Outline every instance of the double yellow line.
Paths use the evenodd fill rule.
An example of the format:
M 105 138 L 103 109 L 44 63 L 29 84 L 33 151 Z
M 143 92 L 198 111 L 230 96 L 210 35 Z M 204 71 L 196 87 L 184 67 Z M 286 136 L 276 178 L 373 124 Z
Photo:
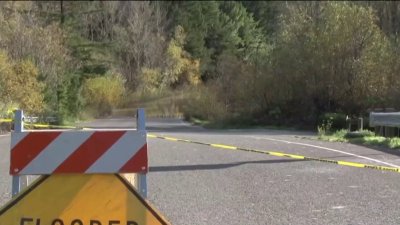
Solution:
M 188 140 L 175 138 L 171 137 L 159 136 L 151 134 L 146 135 L 151 138 L 156 138 L 171 141 L 199 144 L 227 150 L 242 151 L 257 153 L 265 154 L 273 156 L 283 157 L 301 160 L 305 160 L 316 161 L 320 162 L 329 163 L 345 166 L 360 168 L 375 169 L 375 170 L 388 171 L 400 173 L 400 168 L 394 167 L 390 167 L 373 165 L 365 164 L 354 162 L 334 160 L 320 158 L 310 157 L 305 156 L 301 155 L 289 154 L 281 152 L 269 151 L 259 150 L 255 149 L 245 148 L 235 146 L 202 142 Z

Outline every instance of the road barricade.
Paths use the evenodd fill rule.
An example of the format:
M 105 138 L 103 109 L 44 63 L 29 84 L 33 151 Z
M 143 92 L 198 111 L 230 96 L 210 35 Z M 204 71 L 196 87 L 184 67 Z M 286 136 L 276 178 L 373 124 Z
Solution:
M 81 130 L 59 131 L 23 131 L 23 111 L 16 111 L 15 130 L 11 135 L 10 173 L 13 177 L 12 190 L 13 198 L 0 211 L 0 225 L 142 225 L 170 224 L 146 201 L 147 193 L 146 174 L 148 170 L 147 141 L 145 126 L 145 117 L 143 109 L 139 109 L 137 119 L 137 130 Z M 138 191 L 134 187 L 131 182 L 121 176 L 122 173 L 130 175 L 134 173 L 138 175 L 135 180 Z M 28 186 L 24 175 L 42 175 L 33 183 Z

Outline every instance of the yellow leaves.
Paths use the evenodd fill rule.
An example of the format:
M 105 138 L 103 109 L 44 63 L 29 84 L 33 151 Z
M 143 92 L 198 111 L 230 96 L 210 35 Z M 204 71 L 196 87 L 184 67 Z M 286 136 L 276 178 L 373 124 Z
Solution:
M 6 107 L 11 104 L 16 103 L 17 105 L 28 113 L 41 113 L 44 104 L 43 99 L 42 91 L 43 87 L 42 84 L 37 81 L 38 71 L 36 67 L 31 61 L 27 60 L 22 61 L 17 63 L 10 62 L 6 54 L 4 53 L 0 53 L 0 84 L 1 90 L 0 94 L 2 103 L 2 105 Z
M 155 69 L 143 68 L 142 71 L 141 76 L 143 88 L 146 90 L 144 91 L 152 91 L 160 86 L 162 82 L 162 75 L 160 70 L 159 69 Z
M 179 77 L 187 63 L 185 58 L 182 56 L 183 52 L 183 51 L 182 47 L 178 46 L 176 41 L 173 38 L 170 43 L 167 50 L 167 54 L 169 62 L 169 64 L 166 72 L 169 76 L 169 81 L 170 79 L 172 83 L 177 81 Z
M 24 74 L 27 76 L 22 78 L 25 78 L 27 82 L 28 81 L 32 82 L 34 81 L 28 78 L 32 78 L 36 79 L 38 75 L 38 70 L 34 64 L 30 61 L 23 61 L 23 62 L 14 66 L 14 70 L 18 77 L 19 74 Z
M 168 54 L 169 64 L 166 70 L 167 79 L 170 81 L 170 84 L 173 84 L 177 82 L 185 83 L 185 82 L 190 84 L 195 85 L 199 84 L 200 80 L 200 60 L 192 59 L 188 53 L 183 50 L 184 39 L 186 36 L 182 27 L 178 26 L 175 30 L 175 36 L 169 44 L 167 54 Z
M 28 58 L 32 59 L 42 75 L 46 76 L 45 82 L 50 88 L 55 90 L 57 85 L 61 84 L 62 82 L 60 74 L 64 73 L 66 65 L 70 63 L 69 53 L 65 45 L 66 41 L 64 33 L 57 23 L 48 24 L 45 26 L 41 26 L 36 20 L 37 18 L 31 14 L 24 16 L 20 13 L 16 13 L 21 10 L 25 11 L 31 9 L 28 3 L 18 3 L 10 5 L 10 9 L 16 10 L 15 13 L 7 14 L 4 19 L 0 17 L 0 46 L 4 47 L 11 58 L 16 60 L 20 60 Z
M 11 72 L 12 68 L 8 58 L 6 54 L 6 53 L 0 51 L 0 76 L 5 76 L 1 74 L 7 74 Z
M 84 84 L 82 92 L 83 96 L 86 101 L 87 105 L 93 109 L 96 110 L 96 114 L 102 116 L 111 113 L 112 108 L 117 106 L 121 103 L 123 96 L 125 93 L 125 86 L 124 88 L 125 81 L 121 75 L 116 73 L 109 73 L 104 76 L 87 79 Z
M 196 85 L 201 82 L 200 75 L 201 75 L 200 68 L 200 61 L 196 59 L 192 59 L 189 53 L 183 50 L 183 45 L 185 41 L 186 34 L 181 26 L 177 26 L 175 30 L 175 34 L 174 38 L 170 41 L 167 49 L 166 60 L 166 64 L 164 68 L 143 68 L 141 72 L 140 76 L 142 83 L 142 88 L 145 91 L 155 92 L 158 89 L 186 84 L 192 85 Z
M 42 92 L 43 86 L 37 81 L 38 71 L 35 65 L 31 62 L 26 60 L 14 66 L 15 75 L 14 80 L 10 87 L 15 89 L 14 94 L 21 107 L 26 111 L 32 113 L 39 113 L 42 111 L 44 103 L 43 102 L 43 97 Z
M 8 107 L 11 101 L 11 94 L 7 88 L 8 87 L 7 82 L 7 78 L 11 76 L 12 76 L 13 72 L 11 63 L 10 63 L 6 53 L 2 52 L 0 52 L 0 95 L 1 99 L 0 101 L 2 110 L 3 110 Z
M 194 85 L 198 85 L 201 83 L 200 70 L 200 60 L 190 60 L 188 63 L 187 69 L 186 74 L 187 72 L 187 80 L 188 80 L 190 84 Z
M 183 47 L 182 46 L 185 44 L 186 40 L 186 36 L 187 36 L 185 31 L 183 27 L 179 25 L 175 28 L 175 30 L 174 39 L 172 40 L 175 40 L 177 42 L 177 46 Z
M 390 86 L 386 79 L 390 72 L 390 53 L 389 41 L 384 36 L 375 22 L 374 12 L 369 8 L 357 4 L 345 2 L 323 2 L 314 9 L 303 5 L 283 19 L 283 30 L 280 37 L 273 58 L 278 60 L 274 62 L 293 92 L 289 95 L 293 99 L 304 101 L 311 98 L 319 98 L 325 108 L 332 107 L 331 102 L 334 102 L 333 107 L 338 109 L 353 110 L 358 107 L 366 107 L 369 103 L 365 99 L 370 96 L 384 96 L 386 88 Z M 312 17 L 309 21 L 302 19 L 308 16 Z M 299 97 L 303 92 L 306 97 Z M 379 94 L 374 90 L 381 90 Z

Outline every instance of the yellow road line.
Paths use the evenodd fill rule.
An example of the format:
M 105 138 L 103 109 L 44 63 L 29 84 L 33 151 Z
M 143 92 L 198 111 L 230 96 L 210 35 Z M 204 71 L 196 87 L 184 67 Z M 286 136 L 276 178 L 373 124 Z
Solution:
M 400 173 L 400 168 L 395 167 L 391 167 L 372 165 L 364 164 L 355 162 L 341 161 L 327 159 L 310 157 L 299 155 L 283 153 L 284 152 L 267 151 L 245 148 L 234 146 L 219 144 L 215 144 L 203 142 L 187 140 L 170 137 L 160 136 L 152 134 L 146 135 L 151 138 L 155 138 L 173 141 L 183 142 L 197 144 L 210 146 L 216 148 L 234 150 L 251 152 L 264 154 L 281 157 L 286 157 L 295 159 L 315 161 L 340 165 L 345 166 L 360 168 L 365 168 L 378 170 L 385 171 L 389 171 L 396 172 Z
M 220 148 L 229 149 L 233 150 L 237 150 L 237 147 L 233 146 L 218 144 L 210 144 L 210 146 Z
M 179 140 L 175 138 L 171 138 L 167 137 L 164 139 L 172 141 L 179 141 Z
M 352 162 L 340 161 L 338 161 L 339 166 L 340 165 L 349 166 L 361 168 L 364 168 L 364 164 Z
M 152 134 L 147 134 L 147 137 L 152 138 L 157 138 L 172 141 L 190 143 L 210 146 L 215 148 L 232 150 L 243 151 L 265 154 L 280 157 L 285 157 L 295 159 L 315 161 L 329 163 L 337 164 L 339 165 L 352 167 L 361 168 L 375 169 L 376 170 L 397 172 L 400 173 L 400 168 L 395 167 L 391 167 L 372 165 L 359 163 L 355 162 L 341 161 L 326 159 L 310 157 L 299 155 L 283 153 L 283 152 L 268 151 L 253 149 L 221 144 L 215 144 L 195 141 L 170 137 L 160 136 Z M 38 128 L 49 128 L 72 129 L 76 129 L 79 127 L 69 126 L 64 126 L 41 124 L 34 124 L 26 123 L 25 126 L 32 126 Z M 0 119 L 0 122 L 12 122 L 12 119 Z M 90 128 L 86 128 L 82 127 L 81 130 L 93 130 Z

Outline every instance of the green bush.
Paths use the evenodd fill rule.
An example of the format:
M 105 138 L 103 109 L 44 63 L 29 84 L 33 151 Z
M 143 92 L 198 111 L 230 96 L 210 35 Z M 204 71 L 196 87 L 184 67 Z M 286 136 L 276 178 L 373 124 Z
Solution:
M 347 132 L 344 137 L 349 139 L 352 138 L 358 138 L 371 137 L 375 136 L 374 132 L 367 130 L 361 130 L 363 131 Z
M 319 139 L 327 141 L 342 142 L 347 142 L 347 139 L 345 137 L 347 133 L 347 130 L 343 129 L 337 131 L 333 133 L 327 133 L 322 131 L 321 133 L 320 128 L 319 126 Z
M 323 135 L 327 135 L 331 134 L 332 130 L 331 128 L 332 126 L 332 121 L 328 120 L 324 120 L 322 124 L 318 125 L 318 133 L 320 136 Z
M 400 138 L 396 137 L 392 138 L 391 137 L 388 141 L 388 146 L 391 148 L 396 149 L 400 148 Z
M 318 122 L 318 127 L 323 127 L 325 128 L 327 132 L 336 131 L 342 129 L 346 129 L 346 115 L 341 113 L 326 113 L 319 117 Z
M 363 144 L 375 146 L 380 146 L 387 147 L 393 149 L 400 149 L 400 137 L 387 138 L 387 137 L 376 136 L 372 131 L 366 130 L 357 131 L 353 132 L 349 132 L 344 129 L 328 134 L 320 134 L 319 139 L 322 140 L 336 142 L 348 142 L 358 144 Z
M 86 105 L 93 115 L 96 117 L 106 116 L 112 114 L 112 109 L 118 106 L 122 101 L 125 91 L 124 85 L 125 81 L 121 75 L 116 73 L 107 73 L 106 75 L 88 79 L 85 81 L 82 92 Z

